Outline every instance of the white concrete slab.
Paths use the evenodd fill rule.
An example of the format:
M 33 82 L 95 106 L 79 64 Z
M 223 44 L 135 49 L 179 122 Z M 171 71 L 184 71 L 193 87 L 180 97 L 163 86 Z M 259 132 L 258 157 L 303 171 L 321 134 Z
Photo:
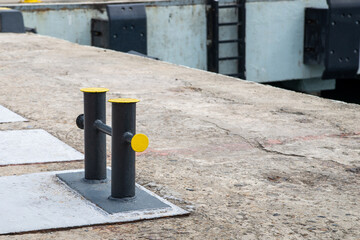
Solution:
M 0 123 L 16 122 L 21 121 L 26 121 L 28 120 L 15 113 L 4 107 L 0 105 Z
M 188 212 L 159 197 L 142 187 L 138 185 L 137 186 L 151 194 L 171 207 L 154 210 L 109 214 L 86 200 L 63 183 L 59 181 L 55 175 L 59 173 L 80 171 L 74 170 L 72 171 L 64 171 L 39 173 L 16 176 L 12 176 L 0 177 L 0 211 L 1 215 L 0 220 L 0 234 L 18 233 L 23 232 L 49 229 L 73 227 L 107 223 L 124 222 L 128 222 L 140 220 L 187 214 Z
M 65 161 L 80 160 L 84 159 L 83 154 L 77 151 L 45 131 L 40 129 L 36 129 L 32 130 L 20 130 L 0 131 L 0 165 L 23 164 L 31 163 L 52 162 Z

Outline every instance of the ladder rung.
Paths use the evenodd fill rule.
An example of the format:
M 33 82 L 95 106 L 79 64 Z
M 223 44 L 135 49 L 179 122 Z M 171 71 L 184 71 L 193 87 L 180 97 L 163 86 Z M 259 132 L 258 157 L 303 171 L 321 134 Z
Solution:
M 238 42 L 241 40 L 239 39 L 234 39 L 232 40 L 219 40 L 218 43 L 233 43 Z
M 243 5 L 241 4 L 235 4 L 231 5 L 223 5 L 217 7 L 219 8 L 233 8 L 240 7 Z
M 238 25 L 241 23 L 237 22 L 228 22 L 226 23 L 220 23 L 217 25 L 222 26 L 227 26 L 234 25 Z
M 219 61 L 234 60 L 236 60 L 242 58 L 241 56 L 236 56 L 232 57 L 226 57 L 218 58 Z

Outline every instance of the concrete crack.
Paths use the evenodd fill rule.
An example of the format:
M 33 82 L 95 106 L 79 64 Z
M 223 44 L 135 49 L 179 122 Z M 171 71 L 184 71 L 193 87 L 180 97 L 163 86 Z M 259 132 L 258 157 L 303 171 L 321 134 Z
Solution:
M 213 122 L 206 120 L 201 120 L 204 122 L 214 125 L 215 127 L 224 131 L 228 134 L 231 132 L 230 130 L 223 127 L 221 127 L 217 124 Z M 235 134 L 233 135 L 237 135 L 239 134 Z
M 231 134 L 239 137 L 245 142 L 251 146 L 255 148 L 259 149 L 268 153 L 269 153 L 286 156 L 291 157 L 297 157 L 306 158 L 306 156 L 302 155 L 286 153 L 280 152 L 281 151 L 271 150 L 267 149 L 266 147 L 259 142 L 255 140 L 251 141 L 247 139 L 239 134 L 231 132 L 232 131 L 228 129 L 220 126 L 217 124 L 208 120 L 202 120 L 205 122 L 213 125 L 217 128 L 222 130 L 226 132 L 227 135 Z
M 202 121 L 213 125 L 217 128 L 222 130 L 226 132 L 227 135 L 231 134 L 240 138 L 246 143 L 255 148 L 254 144 L 246 138 L 241 135 L 237 133 L 232 132 L 231 130 L 220 126 L 217 124 L 208 120 L 202 120 Z
M 257 148 L 264 151 L 268 153 L 276 154 L 285 156 L 296 157 L 306 158 L 306 156 L 302 155 L 286 153 L 280 152 L 281 151 L 271 150 L 267 149 L 266 147 L 259 142 L 255 140 L 254 141 L 256 142 Z

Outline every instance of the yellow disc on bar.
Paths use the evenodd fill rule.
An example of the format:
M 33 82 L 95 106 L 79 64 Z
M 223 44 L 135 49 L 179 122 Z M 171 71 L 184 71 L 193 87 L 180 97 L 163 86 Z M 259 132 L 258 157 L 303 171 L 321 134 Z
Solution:
M 139 99 L 125 98 L 118 98 L 114 99 L 110 99 L 109 102 L 116 103 L 136 103 L 140 101 Z
M 101 93 L 109 91 L 109 89 L 105 88 L 98 88 L 92 87 L 94 88 L 85 88 L 79 89 L 83 92 L 88 93 Z
M 146 150 L 149 144 L 149 140 L 147 136 L 143 134 L 137 134 L 132 138 L 131 143 L 131 145 L 132 149 L 136 152 L 142 152 Z

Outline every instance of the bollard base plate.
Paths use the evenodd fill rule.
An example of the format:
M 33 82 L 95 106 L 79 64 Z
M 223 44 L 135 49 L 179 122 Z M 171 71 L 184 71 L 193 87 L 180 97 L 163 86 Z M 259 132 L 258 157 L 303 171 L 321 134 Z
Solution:
M 88 200 L 57 177 L 57 175 L 77 173 L 82 173 L 82 170 L 68 170 L 64 171 L 35 173 L 21 175 L 0 177 L 0 235 L 31 232 L 46 230 L 65 229 L 76 227 L 115 223 L 123 223 L 151 219 L 183 215 L 188 215 L 189 212 L 165 200 L 139 185 L 137 185 L 138 190 L 143 191 L 162 202 L 164 205 L 156 203 L 156 207 L 162 207 L 155 209 L 151 206 L 141 205 L 142 210 L 129 210 L 135 208 L 126 207 L 122 207 L 123 212 L 113 213 L 109 213 L 105 211 L 100 207 Z
M 111 193 L 111 180 L 103 182 L 93 183 L 89 182 L 84 179 L 84 171 L 77 171 L 79 172 L 74 172 L 57 174 L 57 177 L 65 183 L 71 188 L 77 192 L 81 195 L 86 199 L 93 203 L 107 212 L 111 214 L 123 212 L 136 211 L 151 210 L 156 209 L 169 208 L 170 206 L 162 201 L 149 191 L 145 191 L 145 189 L 138 185 L 135 188 L 135 197 L 131 198 L 118 199 L 114 199 L 110 197 Z M 111 177 L 111 170 L 107 169 L 107 175 Z

